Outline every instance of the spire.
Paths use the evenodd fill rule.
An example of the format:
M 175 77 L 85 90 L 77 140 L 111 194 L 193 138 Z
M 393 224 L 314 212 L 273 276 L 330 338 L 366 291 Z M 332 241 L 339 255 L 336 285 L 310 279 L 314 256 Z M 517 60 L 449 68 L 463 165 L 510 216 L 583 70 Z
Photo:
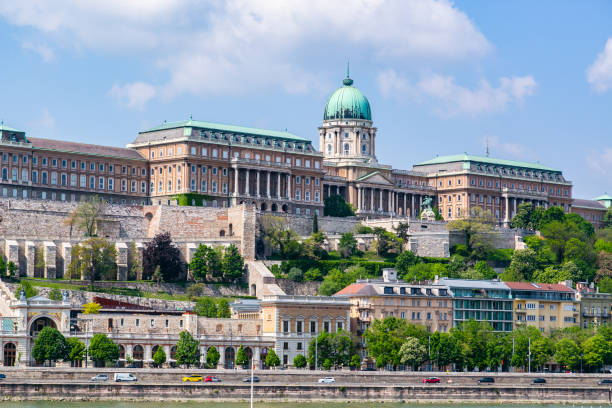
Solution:
M 343 81 L 343 84 L 346 86 L 350 86 L 353 84 L 353 80 L 350 78 L 350 74 L 349 70 L 350 66 L 349 65 L 350 63 L 347 59 L 347 72 L 346 77 Z
M 489 141 L 487 137 L 486 142 L 486 157 L 489 157 Z

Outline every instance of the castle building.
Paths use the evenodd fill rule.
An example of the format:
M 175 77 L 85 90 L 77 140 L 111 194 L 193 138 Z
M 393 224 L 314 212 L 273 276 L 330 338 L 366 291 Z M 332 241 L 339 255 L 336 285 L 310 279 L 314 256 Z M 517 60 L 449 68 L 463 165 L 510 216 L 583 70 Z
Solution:
M 565 179 L 561 171 L 536 163 L 497 159 L 464 154 L 438 157 L 415 165 L 411 170 L 395 169 L 378 161 L 376 154 L 377 129 L 374 124 L 370 103 L 347 73 L 341 87 L 331 94 L 325 106 L 322 124 L 318 129 L 319 151 L 310 140 L 286 132 L 190 120 L 168 123 L 139 132 L 135 140 L 124 148 L 111 147 L 27 137 L 23 131 L 0 125 L 0 196 L 27 199 L 77 201 L 84 195 L 96 194 L 110 202 L 119 204 L 190 205 L 220 207 L 248 204 L 262 211 L 307 215 L 322 214 L 324 198 L 338 194 L 355 207 L 359 217 L 418 217 L 424 199 L 432 199 L 444 220 L 451 220 L 470 216 L 476 207 L 486 209 L 498 223 L 507 226 L 520 203 L 529 202 L 542 207 L 555 206 L 580 214 L 597 226 L 604 213 L 605 199 L 587 203 L 572 198 L 572 183 Z

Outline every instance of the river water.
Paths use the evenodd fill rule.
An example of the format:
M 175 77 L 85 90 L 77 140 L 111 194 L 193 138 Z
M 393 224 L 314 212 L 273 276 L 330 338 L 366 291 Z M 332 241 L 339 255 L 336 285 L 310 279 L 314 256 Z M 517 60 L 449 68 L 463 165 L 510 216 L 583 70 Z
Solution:
M 155 402 L 61 402 L 34 401 L 32 402 L 0 402 L 0 408 L 124 408 L 150 408 L 162 406 L 164 408 L 249 408 L 249 403 L 189 402 L 185 403 Z M 385 403 L 255 403 L 254 408 L 354 408 L 456 408 L 485 408 L 489 407 L 502 408 L 532 408 L 535 404 L 441 404 L 437 403 L 429 404 Z M 542 408 L 601 408 L 605 407 L 610 408 L 610 405 L 591 405 L 569 404 L 565 405 L 551 404 L 542 404 L 535 407 Z

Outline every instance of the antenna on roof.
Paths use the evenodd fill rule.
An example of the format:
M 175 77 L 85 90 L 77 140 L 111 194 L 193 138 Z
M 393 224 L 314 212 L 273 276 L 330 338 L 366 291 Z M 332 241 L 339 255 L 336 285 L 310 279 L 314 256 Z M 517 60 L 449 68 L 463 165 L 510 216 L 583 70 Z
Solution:
M 350 70 L 350 61 L 347 57 L 347 78 L 351 77 L 350 76 L 349 72 Z
M 190 118 L 190 122 L 192 119 L 192 114 L 190 114 L 190 117 L 189 115 Z
M 486 157 L 489 157 L 489 141 L 487 137 L 486 142 L 486 149 L 485 154 L 486 152 Z

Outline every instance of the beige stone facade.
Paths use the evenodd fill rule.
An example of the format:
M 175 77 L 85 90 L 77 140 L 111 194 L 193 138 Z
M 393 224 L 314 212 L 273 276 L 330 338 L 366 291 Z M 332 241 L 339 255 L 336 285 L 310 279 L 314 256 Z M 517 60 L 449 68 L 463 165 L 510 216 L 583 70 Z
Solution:
M 589 284 L 579 281 L 576 285 L 576 299 L 579 303 L 579 321 L 580 327 L 585 328 L 592 326 L 597 327 L 601 325 L 605 325 L 610 326 L 612 322 L 610 311 L 611 307 L 612 295 L 608 293 L 601 293 L 595 287 L 593 283 Z

